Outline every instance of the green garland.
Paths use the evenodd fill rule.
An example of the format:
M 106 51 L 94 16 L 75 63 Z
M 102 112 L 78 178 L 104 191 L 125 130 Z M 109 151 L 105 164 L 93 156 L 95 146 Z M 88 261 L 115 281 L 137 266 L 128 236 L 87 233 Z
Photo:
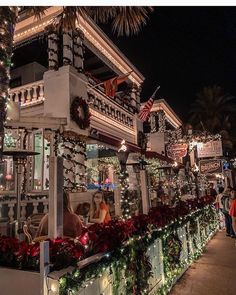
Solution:
M 182 248 L 182 243 L 180 239 L 179 238 L 177 233 L 171 233 L 163 242 L 163 250 L 165 259 L 164 260 L 164 268 L 168 270 L 170 269 L 171 270 L 175 269 L 180 263 L 181 262 L 180 259 Z
M 99 262 L 90 265 L 81 270 L 75 269 L 72 273 L 68 273 L 60 279 L 60 295 L 67 295 L 69 290 L 75 292 L 81 288 L 85 288 L 106 271 L 113 274 L 113 295 L 121 294 L 120 292 L 122 276 L 124 273 L 125 285 L 125 290 L 122 290 L 122 294 L 127 295 L 135 294 L 142 295 L 149 292 L 149 287 L 148 282 L 152 275 L 152 269 L 150 259 L 147 254 L 147 250 L 154 242 L 158 238 L 162 239 L 163 246 L 166 241 L 171 241 L 175 250 L 173 254 L 167 247 L 163 247 L 163 257 L 165 276 L 165 284 L 158 290 L 156 294 L 163 295 L 170 289 L 175 279 L 195 260 L 201 255 L 203 248 L 215 231 L 217 227 L 217 221 L 215 215 L 215 210 L 209 205 L 204 208 L 196 211 L 160 230 L 154 229 L 150 229 L 149 233 L 143 236 L 135 236 L 129 239 L 123 247 L 105 255 Z M 187 260 L 180 262 L 180 253 L 182 249 L 182 245 L 176 233 L 178 228 L 185 226 L 187 229 L 187 223 L 205 215 L 209 217 L 208 221 L 210 234 L 202 239 L 199 246 L 195 250 L 193 254 L 189 252 Z M 177 254 L 179 258 L 173 264 L 168 256 Z M 188 237 L 190 237 L 191 230 L 188 230 Z

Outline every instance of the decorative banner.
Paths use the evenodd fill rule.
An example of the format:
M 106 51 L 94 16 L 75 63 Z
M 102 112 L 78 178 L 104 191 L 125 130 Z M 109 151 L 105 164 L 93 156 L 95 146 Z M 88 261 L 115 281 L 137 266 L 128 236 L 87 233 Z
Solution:
M 186 156 L 187 155 L 187 151 L 188 145 L 185 143 L 175 143 L 177 144 L 172 144 L 167 146 L 167 153 L 168 157 L 172 158 L 173 159 L 182 158 Z
M 222 173 L 222 161 L 218 159 L 215 160 L 211 159 L 209 160 L 201 160 L 199 161 L 199 165 L 200 173 L 203 174 Z
M 202 142 L 197 143 L 197 150 L 198 158 L 216 157 L 221 156 L 223 155 L 222 148 L 222 144 L 221 140 L 214 140 L 216 141 L 211 141 L 206 143 L 202 143 Z

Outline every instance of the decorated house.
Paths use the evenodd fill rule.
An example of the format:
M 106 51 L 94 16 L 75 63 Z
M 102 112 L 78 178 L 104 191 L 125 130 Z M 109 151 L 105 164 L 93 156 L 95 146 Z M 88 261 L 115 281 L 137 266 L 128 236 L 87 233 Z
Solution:
M 16 201 L 15 197 L 18 183 L 22 183 L 21 190 L 23 194 L 20 208 L 22 221 L 32 213 L 46 213 L 48 209 L 49 176 L 50 156 L 57 155 L 63 157 L 64 173 L 64 187 L 71 192 L 71 199 L 74 206 L 85 201 L 90 201 L 92 191 L 99 189 L 104 190 L 113 215 L 120 215 L 120 188 L 118 176 L 119 164 L 117 152 L 122 140 L 125 140 L 129 155 L 128 162 L 132 162 L 128 168 L 131 179 L 129 188 L 132 199 L 139 199 L 134 206 L 133 211 L 140 211 L 141 197 L 141 188 L 139 184 L 139 172 L 133 173 L 134 163 L 138 161 L 141 149 L 139 144 L 142 133 L 142 124 L 137 118 L 140 106 L 140 97 L 141 85 L 144 80 L 142 75 L 128 60 L 91 19 L 80 18 L 75 31 L 57 32 L 52 28 L 52 23 L 56 15 L 61 12 L 61 7 L 50 7 L 45 13 L 41 20 L 29 15 L 23 10 L 19 17 L 14 36 L 14 52 L 13 61 L 14 65 L 11 72 L 10 94 L 8 106 L 8 118 L 5 133 L 5 142 L 4 151 L 21 150 L 27 150 L 39 153 L 33 157 L 29 156 L 27 160 L 21 168 L 17 181 L 15 168 L 12 156 L 4 156 L 0 169 L 0 203 L 3 220 L 6 216 L 13 222 Z M 111 82 L 114 77 L 120 79 L 117 84 L 123 83 L 117 86 Z
M 171 184 L 174 159 L 169 158 L 165 148 L 171 137 L 180 138 L 181 121 L 164 99 L 156 101 L 151 112 L 151 133 L 144 135 L 142 123 L 139 119 L 141 83 L 145 80 L 142 75 L 96 25 L 88 18 L 80 18 L 74 31 L 57 31 L 52 24 L 58 14 L 62 11 L 62 7 L 49 7 L 39 20 L 22 10 L 15 28 L 13 66 L 11 73 L 11 86 L 8 104 L 3 156 L 0 166 L 0 288 L 12 295 L 20 294 L 29 295 L 63 294 L 90 295 L 147 294 L 166 294 L 175 282 L 201 253 L 208 240 L 212 237 L 218 225 L 211 197 L 206 196 L 177 203 L 173 206 L 165 202 L 152 208 L 154 184 L 150 182 L 152 176 L 157 183 L 167 178 Z M 124 218 L 114 218 L 107 224 L 94 224 L 83 228 L 81 235 L 75 239 L 63 237 L 62 214 L 62 187 L 69 191 L 74 210 L 82 202 L 91 202 L 91 192 L 102 189 L 113 214 Z M 27 230 L 19 232 L 19 224 L 25 223 L 23 229 L 30 227 L 32 232 L 37 230 L 40 219 L 49 211 L 48 237 L 33 241 Z M 10 227 L 17 219 L 16 227 Z M 24 222 L 30 216 L 29 224 Z
M 146 160 L 148 164 L 147 168 L 149 183 L 149 192 L 153 205 L 155 205 L 157 201 L 163 201 L 170 203 L 175 193 L 173 188 L 176 186 L 176 176 L 173 170 L 173 166 L 177 165 L 177 162 L 181 162 L 181 159 L 177 159 L 173 153 L 169 148 L 171 139 L 174 138 L 182 138 L 182 121 L 170 106 L 165 99 L 156 99 L 153 103 L 150 113 L 149 121 L 144 123 L 144 131 L 147 137 L 147 149 L 145 155 Z M 164 194 L 170 198 L 163 200 L 158 200 L 158 187 L 162 190 Z

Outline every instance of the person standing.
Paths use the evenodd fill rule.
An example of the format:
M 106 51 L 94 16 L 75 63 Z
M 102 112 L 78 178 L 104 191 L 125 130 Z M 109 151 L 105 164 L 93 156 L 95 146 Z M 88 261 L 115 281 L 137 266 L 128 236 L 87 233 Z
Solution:
M 232 188 L 230 193 L 231 195 L 231 200 L 232 200 L 230 208 L 229 215 L 231 216 L 232 222 L 232 227 L 235 234 L 236 232 L 236 188 Z M 236 237 L 234 234 L 234 238 Z
M 226 236 L 231 236 L 233 239 L 235 236 L 234 231 L 232 225 L 232 219 L 230 214 L 231 202 L 231 198 L 232 192 L 231 194 L 232 188 L 228 188 L 224 194 L 221 199 L 222 207 L 223 205 L 222 212 L 225 216 L 226 230 Z
M 219 221 L 220 229 L 223 229 L 225 224 L 225 220 L 222 220 L 226 218 L 224 218 L 223 209 L 223 205 L 221 200 L 222 200 L 224 189 L 225 188 L 221 187 L 219 188 L 219 192 L 217 196 L 216 197 L 215 205 L 216 209 L 219 214 Z

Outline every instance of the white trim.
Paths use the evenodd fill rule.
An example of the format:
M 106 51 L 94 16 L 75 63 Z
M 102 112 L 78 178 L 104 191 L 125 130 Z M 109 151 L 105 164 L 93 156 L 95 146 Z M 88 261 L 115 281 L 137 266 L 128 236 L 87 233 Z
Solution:
M 84 20 L 81 16 L 78 26 L 84 33 L 86 38 L 106 56 L 121 72 L 121 73 L 126 74 L 127 72 L 134 71 L 129 75 L 129 80 L 135 83 L 139 86 L 144 81 L 144 77 L 136 68 L 123 54 L 91 19 Z M 62 9 L 60 6 L 57 6 L 48 8 L 45 12 L 45 14 L 39 21 L 32 16 L 17 23 L 15 31 L 14 40 L 14 45 L 30 38 L 35 35 L 39 34 L 41 32 L 52 22 L 54 17 L 61 13 Z
M 93 119 L 93 117 L 97 119 L 97 121 L 103 124 L 106 123 L 107 125 L 111 125 L 115 127 L 116 128 L 120 129 L 121 131 L 125 131 L 127 133 L 131 135 L 135 135 L 135 133 L 134 129 L 128 127 L 123 125 L 123 124 L 118 123 L 117 121 L 112 119 L 105 116 L 99 112 L 95 111 L 95 110 L 90 108 L 90 110 L 92 117 Z

